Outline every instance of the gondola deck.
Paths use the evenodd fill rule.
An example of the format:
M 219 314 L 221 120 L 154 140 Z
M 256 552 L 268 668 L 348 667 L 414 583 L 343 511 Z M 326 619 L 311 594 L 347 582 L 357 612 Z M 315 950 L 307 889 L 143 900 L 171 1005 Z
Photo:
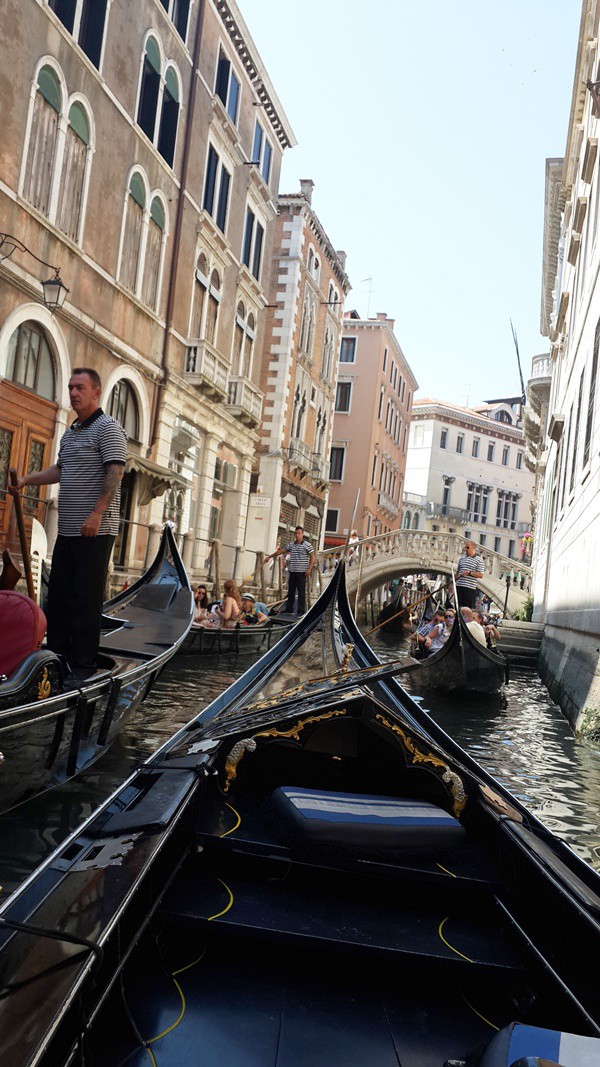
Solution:
M 340 570 L 322 600 L 295 629 L 150 760 L 0 908 L 0 979 L 7 995 L 0 1002 L 0 1058 L 9 1064 L 156 1063 L 161 1067 L 197 1064 L 289 1067 L 358 1064 L 440 1067 L 446 1060 L 507 1067 L 510 1047 L 536 1057 L 559 1045 L 561 1030 L 588 1040 L 587 1059 L 569 1059 L 567 1067 L 600 1062 L 600 986 L 596 963 L 600 942 L 600 878 L 535 819 L 428 718 L 374 658 L 349 613 Z M 26 929 L 1 928 L 4 920 L 25 922 Z

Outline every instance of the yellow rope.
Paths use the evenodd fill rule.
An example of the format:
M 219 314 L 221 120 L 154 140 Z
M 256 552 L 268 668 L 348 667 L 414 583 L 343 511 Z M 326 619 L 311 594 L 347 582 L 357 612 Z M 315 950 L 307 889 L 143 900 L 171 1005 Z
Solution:
M 442 865 L 436 862 L 436 866 L 441 870 L 452 877 L 456 878 L 458 876 L 457 875 L 450 871 Z
M 449 917 L 445 917 L 440 924 L 438 929 L 438 933 L 440 938 L 447 947 L 453 952 L 468 962 L 474 963 L 474 961 L 452 946 L 444 937 L 442 932 L 443 928 Z
M 489 1026 L 496 1031 L 499 1031 L 499 1027 L 497 1026 L 480 1013 L 469 1001 L 463 991 L 462 993 L 463 999 L 469 1008 L 483 1021 Z
M 234 832 L 238 828 L 241 823 L 241 817 L 237 811 L 228 803 L 225 805 L 236 815 L 237 819 L 237 823 L 232 827 L 224 833 L 220 835 L 222 839 L 223 838 Z

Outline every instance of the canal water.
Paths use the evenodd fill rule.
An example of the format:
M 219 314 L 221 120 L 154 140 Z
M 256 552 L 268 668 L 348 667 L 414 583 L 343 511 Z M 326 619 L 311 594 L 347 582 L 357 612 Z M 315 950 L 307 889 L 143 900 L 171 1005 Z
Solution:
M 429 693 L 420 704 L 474 757 L 583 858 L 600 870 L 600 744 L 574 739 L 558 707 L 553 704 L 544 685 L 532 671 L 515 672 L 502 695 L 464 701 Z M 130 774 L 138 762 L 150 756 L 173 732 L 200 711 L 251 664 L 252 657 L 177 658 L 163 674 L 149 700 L 139 710 L 103 758 L 91 770 L 0 818 L 0 881 L 4 895 L 12 890 Z M 392 651 L 387 640 L 374 635 L 374 646 L 381 658 L 388 658 Z

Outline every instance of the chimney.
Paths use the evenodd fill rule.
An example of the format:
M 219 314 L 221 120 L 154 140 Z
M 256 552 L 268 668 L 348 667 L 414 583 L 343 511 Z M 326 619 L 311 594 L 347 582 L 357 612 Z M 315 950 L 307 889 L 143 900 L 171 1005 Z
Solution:
M 300 181 L 300 185 L 301 193 L 306 199 L 309 205 L 311 204 L 312 200 L 312 194 L 314 187 L 314 182 L 310 179 L 304 179 Z
M 346 252 L 342 250 L 336 251 L 336 255 L 340 263 L 343 270 L 345 270 L 346 260 Z
M 383 312 L 377 312 L 376 315 L 376 319 L 382 321 L 388 320 L 387 319 L 387 313 Z

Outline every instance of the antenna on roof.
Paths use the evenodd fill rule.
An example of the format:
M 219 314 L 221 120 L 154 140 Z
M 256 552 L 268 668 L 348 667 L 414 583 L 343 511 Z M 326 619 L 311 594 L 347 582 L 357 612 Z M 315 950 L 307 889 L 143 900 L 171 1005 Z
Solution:
M 519 373 L 522 393 L 522 404 L 524 408 L 526 402 L 525 389 L 522 372 L 517 336 L 516 332 L 511 319 L 510 324 L 514 343 L 516 352 Z
M 358 284 L 362 284 L 368 282 L 369 282 L 368 298 L 367 313 L 367 318 L 369 318 L 370 312 L 370 307 L 371 299 L 373 291 L 373 277 L 368 277 L 364 279 Z

